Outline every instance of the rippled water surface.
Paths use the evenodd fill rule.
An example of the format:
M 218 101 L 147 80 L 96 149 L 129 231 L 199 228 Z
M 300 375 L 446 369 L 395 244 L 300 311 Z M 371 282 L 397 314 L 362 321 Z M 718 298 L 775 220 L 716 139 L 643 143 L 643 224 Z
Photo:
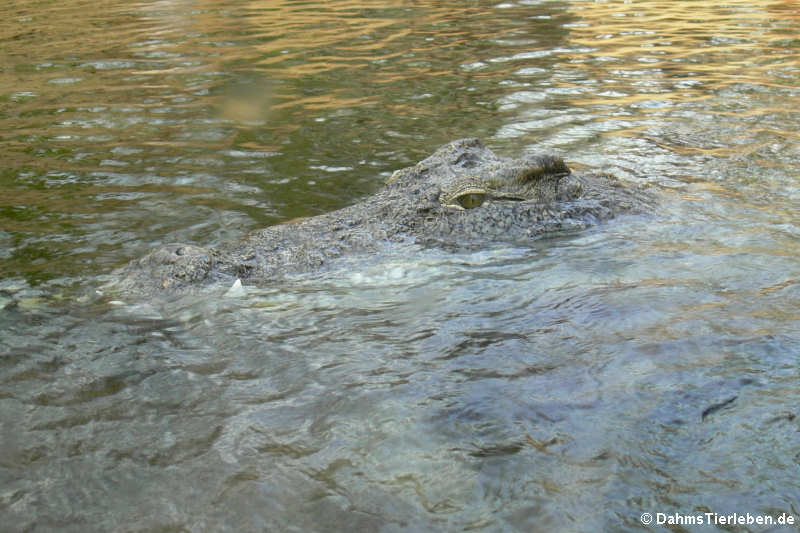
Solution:
M 795 2 L 542 2 L 219 1 L 95 2 L 21 0 L 0 5 L 0 529 L 10 531 L 232 531 L 795 531 L 800 520 L 800 375 L 800 133 L 800 5 Z M 259 227 L 341 208 L 378 189 L 393 170 L 412 164 L 453 138 L 478 136 L 500 154 L 555 152 L 576 168 L 592 167 L 650 187 L 658 197 L 656 210 L 518 247 L 456 252 L 399 246 L 378 257 L 349 257 L 318 272 L 268 282 L 237 297 L 223 297 L 224 287 L 210 295 L 161 301 L 114 301 L 98 291 L 121 265 L 163 242 L 220 245 Z M 734 513 L 795 519 L 795 525 L 642 525 L 641 513 L 706 517 Z

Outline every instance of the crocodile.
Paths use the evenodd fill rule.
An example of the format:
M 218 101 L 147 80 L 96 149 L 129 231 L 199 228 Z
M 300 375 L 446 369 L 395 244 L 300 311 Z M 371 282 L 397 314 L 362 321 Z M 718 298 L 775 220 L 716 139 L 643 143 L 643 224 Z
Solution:
M 246 284 L 256 284 L 288 274 L 315 270 L 346 254 L 378 252 L 391 242 L 411 242 L 424 246 L 438 246 L 446 248 L 484 247 L 492 243 L 525 243 L 545 234 L 581 228 L 609 219 L 620 213 L 639 211 L 649 204 L 650 194 L 640 185 L 624 185 L 614 176 L 590 172 L 572 172 L 560 157 L 540 155 L 511 158 L 499 157 L 477 139 L 469 138 L 450 142 L 416 165 L 394 172 L 381 190 L 358 203 L 339 210 L 294 222 L 275 225 L 255 232 L 238 242 L 220 248 L 206 248 L 190 244 L 164 244 L 124 267 L 114 286 L 118 291 L 138 293 L 170 293 L 191 291 L 214 284 L 242 282 Z

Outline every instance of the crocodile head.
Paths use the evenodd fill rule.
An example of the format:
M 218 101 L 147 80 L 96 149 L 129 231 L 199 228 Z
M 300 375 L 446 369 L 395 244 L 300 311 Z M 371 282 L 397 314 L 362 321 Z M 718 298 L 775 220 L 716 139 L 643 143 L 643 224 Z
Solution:
M 580 183 L 570 178 L 571 172 L 561 158 L 549 156 L 536 156 L 504 165 L 489 165 L 474 173 L 468 172 L 450 177 L 440 185 L 439 203 L 444 207 L 459 210 L 467 210 L 481 207 L 487 202 L 550 202 L 571 200 L 580 197 L 582 190 Z
M 511 159 L 499 157 L 475 139 L 463 139 L 446 145 L 418 164 L 395 172 L 387 183 L 387 190 L 406 195 L 406 201 L 414 204 L 414 214 L 406 208 L 399 209 L 410 217 L 424 215 L 411 233 L 426 240 L 431 239 L 439 242 L 468 245 L 487 240 L 512 241 L 525 240 L 545 232 L 585 226 L 590 220 L 604 218 L 605 211 L 597 205 L 597 194 L 585 179 L 572 173 L 561 158 L 547 155 L 540 155 Z M 612 181 L 607 177 L 596 177 L 602 181 Z

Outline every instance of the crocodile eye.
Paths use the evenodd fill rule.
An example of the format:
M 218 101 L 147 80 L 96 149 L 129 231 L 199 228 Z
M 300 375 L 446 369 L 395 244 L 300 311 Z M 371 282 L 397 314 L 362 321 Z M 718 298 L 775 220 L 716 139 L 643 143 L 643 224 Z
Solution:
M 486 194 L 482 193 L 473 192 L 464 194 L 458 196 L 455 200 L 463 209 L 471 209 L 479 207 L 483 204 L 486 198 Z
M 464 187 L 452 194 L 445 196 L 444 193 L 440 194 L 440 201 L 442 206 L 458 210 L 467 210 L 479 207 L 485 202 L 488 196 L 488 191 L 481 187 L 472 186 L 470 187 Z

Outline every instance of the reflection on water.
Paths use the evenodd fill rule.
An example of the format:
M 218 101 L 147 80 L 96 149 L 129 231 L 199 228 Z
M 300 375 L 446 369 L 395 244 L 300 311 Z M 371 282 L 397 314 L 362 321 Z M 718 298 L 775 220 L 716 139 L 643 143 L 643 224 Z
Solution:
M 685 155 L 770 159 L 774 132 L 789 146 L 797 141 L 797 132 L 763 120 L 767 114 L 792 112 L 783 102 L 796 98 L 796 14 L 790 2 L 766 5 L 693 3 L 691 10 L 679 3 L 585 3 L 531 2 L 465 6 L 335 2 L 323 4 L 260 2 L 245 4 L 209 2 L 104 3 L 87 12 L 82 4 L 63 2 L 48 11 L 29 1 L 7 9 L 0 32 L 6 57 L 0 77 L 4 155 L 0 228 L 15 241 L 10 258 L 1 259 L 3 270 L 36 283 L 64 274 L 102 273 L 164 240 L 219 242 L 266 224 L 330 210 L 378 188 L 382 175 L 422 157 L 434 147 L 460 135 L 494 138 L 498 148 L 556 149 L 583 163 L 606 164 L 610 147 L 631 165 L 645 155 L 661 177 L 686 164 Z M 697 129 L 724 127 L 726 121 L 735 124 L 716 146 L 707 145 L 716 136 Z M 165 218 L 162 212 L 177 209 L 182 216 Z M 683 135 L 666 137 L 672 128 L 684 128 Z
M 26 0 L 0 8 L 0 273 L 0 518 L 11 531 L 642 531 L 641 513 L 800 515 L 798 484 L 799 215 L 797 11 L 795 2 L 437 2 L 105 2 L 43 4 Z M 447 140 L 476 135 L 503 153 L 556 151 L 574 166 L 594 166 L 659 190 L 658 210 L 517 249 L 502 248 L 463 253 L 398 248 L 379 258 L 353 258 L 319 273 L 276 281 L 239 296 L 156 302 L 109 302 L 93 294 L 114 268 L 163 241 L 221 244 L 254 228 L 347 205 L 377 189 L 392 170 L 419 160 Z

